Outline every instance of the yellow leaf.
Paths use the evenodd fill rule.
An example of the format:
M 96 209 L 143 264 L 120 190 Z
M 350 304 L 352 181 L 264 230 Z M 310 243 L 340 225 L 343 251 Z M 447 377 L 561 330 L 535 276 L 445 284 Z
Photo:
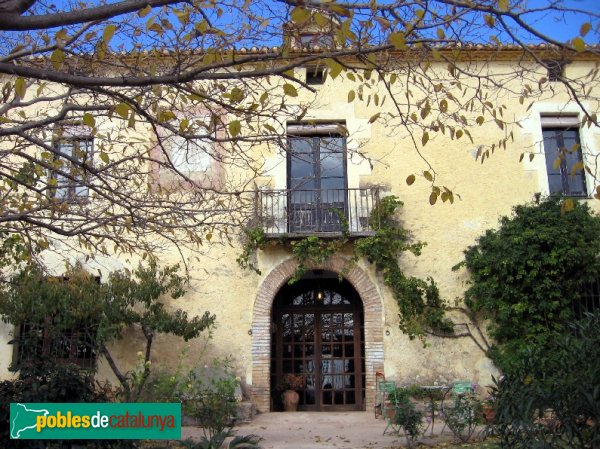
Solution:
M 21 77 L 19 77 L 15 80 L 14 84 L 14 88 L 17 95 L 22 99 L 25 97 L 27 86 L 25 79 Z
M 298 95 L 298 93 L 296 89 L 292 84 L 286 83 L 283 86 L 284 93 L 289 96 L 293 97 L 297 97 Z
M 476 119 L 476 123 L 480 126 L 484 123 L 484 117 L 482 116 L 478 116 Z
M 55 33 L 55 40 L 58 44 L 59 41 L 66 41 L 68 38 L 68 34 L 67 30 L 63 28 L 64 29 L 62 29 Z
M 588 22 L 584 23 L 583 23 L 580 28 L 580 35 L 583 37 L 590 31 L 592 27 L 590 23 Z
M 448 110 L 448 102 L 444 99 L 440 101 L 440 111 L 444 113 Z
M 107 164 L 109 163 L 109 158 L 108 154 L 104 152 L 100 152 L 100 154 L 99 156 L 102 161 Z
M 568 198 L 564 200 L 562 206 L 562 211 L 564 212 L 568 212 L 574 209 L 574 202 L 572 198 Z
M 394 32 L 396 33 L 391 33 L 388 38 L 389 43 L 393 45 L 396 49 L 405 50 L 407 49 L 406 41 L 405 39 L 405 35 L 401 32 Z
M 498 9 L 501 11 L 508 11 L 509 7 L 509 0 L 498 0 Z
M 229 132 L 232 137 L 235 137 L 239 135 L 241 131 L 241 124 L 239 120 L 233 120 L 229 125 Z
M 316 23 L 319 27 L 325 27 L 329 24 L 329 20 L 324 16 L 320 13 L 316 12 L 314 16 L 314 19 Z
M 105 42 L 103 41 L 98 41 L 98 42 L 96 46 L 96 56 L 99 60 L 103 60 L 105 58 L 106 54 L 107 46 Z
M 427 143 L 429 139 L 429 135 L 428 132 L 424 132 L 422 138 L 422 144 L 424 147 Z
M 374 114 L 369 120 L 368 123 L 372 123 L 376 121 L 380 117 L 380 113 L 378 113 Z
M 175 114 L 172 111 L 168 110 L 161 110 L 158 114 L 156 119 L 160 122 L 166 122 L 172 120 L 176 118 Z
M 203 21 L 197 22 L 195 23 L 194 28 L 201 34 L 205 34 L 210 28 L 209 24 L 204 19 Z
M 356 95 L 354 90 L 352 90 L 348 92 L 348 103 L 352 103 L 350 102 L 354 101 Z
M 438 195 L 436 192 L 431 192 L 429 199 L 429 201 L 430 205 L 434 205 L 437 201 Z
M 95 118 L 89 113 L 85 113 L 82 119 L 83 123 L 87 126 L 91 128 L 93 128 L 95 125 Z
M 65 55 L 63 51 L 59 48 L 57 48 L 57 49 L 53 51 L 50 58 L 52 65 L 54 69 L 60 69 L 64 61 L 65 57 Z
M 425 171 L 424 170 L 423 175 L 427 181 L 433 181 L 433 177 L 432 175 L 429 171 Z
M 409 186 L 413 184 L 415 182 L 416 178 L 414 174 L 410 174 L 406 179 L 406 182 Z
M 117 28 L 114 24 L 111 24 L 106 26 L 103 32 L 103 39 L 106 44 L 111 40 Z
M 442 28 L 438 28 L 437 31 L 437 35 L 439 39 L 445 39 L 445 33 Z
M 185 10 L 183 11 L 177 10 L 173 11 L 176 16 L 181 24 L 185 26 L 186 25 L 188 24 L 190 20 L 190 16 L 189 11 Z
M 180 123 L 179 128 L 180 132 L 184 132 L 187 128 L 189 125 L 189 119 L 183 119 Z
M 558 170 L 560 167 L 562 161 L 560 157 L 557 157 L 553 162 L 553 168 L 554 170 Z
M 152 7 L 149 5 L 138 11 L 138 16 L 143 18 L 144 17 L 149 14 L 152 10 Z
M 575 37 L 571 42 L 576 51 L 581 52 L 583 52 L 585 49 L 585 43 L 583 39 L 579 37 Z
M 325 61 L 326 64 L 329 68 L 329 76 L 333 79 L 334 79 L 340 74 L 343 69 L 343 66 L 334 60 L 333 59 L 329 59 Z
M 119 103 L 115 108 L 115 112 L 120 116 L 123 118 L 127 118 L 128 117 L 129 107 L 130 106 L 125 103 Z
M 570 171 L 570 175 L 573 176 L 578 172 L 583 170 L 584 169 L 584 165 L 582 161 L 580 161 L 575 164 L 572 167 Z
M 291 20 L 297 24 L 300 25 L 306 22 L 310 17 L 310 12 L 306 9 L 302 7 L 298 6 L 291 11 L 290 16 Z

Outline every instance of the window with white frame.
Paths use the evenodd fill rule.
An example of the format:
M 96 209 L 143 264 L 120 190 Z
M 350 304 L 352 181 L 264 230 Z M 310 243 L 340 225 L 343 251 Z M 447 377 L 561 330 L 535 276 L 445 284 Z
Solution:
M 55 152 L 55 156 L 52 169 L 50 175 L 53 197 L 62 201 L 75 201 L 87 199 L 89 195 L 89 186 L 86 166 L 91 163 L 92 159 L 94 142 L 92 137 L 88 136 L 79 136 L 64 132 L 62 137 L 54 143 Z
M 214 145 L 209 136 L 213 135 L 212 128 L 213 128 L 210 115 L 192 117 L 187 120 L 190 124 L 189 133 L 192 134 L 207 135 L 207 138 L 192 138 L 188 139 L 176 134 L 170 135 L 163 140 L 163 145 L 168 153 L 173 167 L 180 172 L 186 175 L 199 172 L 206 172 L 210 167 L 213 160 L 213 151 Z
M 549 190 L 550 195 L 563 195 L 583 197 L 587 195 L 585 177 L 585 173 L 579 131 L 579 121 L 577 116 L 542 116 L 541 118 L 544 152 L 545 156 Z
M 181 185 L 185 184 L 180 174 L 201 185 L 216 187 L 222 182 L 222 166 L 219 162 L 222 154 L 220 145 L 217 140 L 219 133 L 223 133 L 216 120 L 212 115 L 206 114 L 190 115 L 181 121 L 187 123 L 183 130 L 184 136 L 163 128 L 159 129 L 160 144 L 156 148 L 156 158 L 162 162 L 157 168 L 158 182 L 164 185 Z

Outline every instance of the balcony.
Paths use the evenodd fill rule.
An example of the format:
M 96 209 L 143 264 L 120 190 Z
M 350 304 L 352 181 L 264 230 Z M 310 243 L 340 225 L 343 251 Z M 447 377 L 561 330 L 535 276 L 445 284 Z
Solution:
M 351 237 L 360 237 L 372 235 L 377 231 L 379 224 L 377 218 L 371 220 L 372 212 L 376 213 L 379 202 L 379 188 L 356 188 L 354 189 L 328 189 L 306 190 L 295 189 L 271 190 L 261 190 L 256 193 L 256 214 L 268 238 L 277 238 L 281 237 L 298 238 L 314 235 L 321 237 L 338 237 L 346 229 Z

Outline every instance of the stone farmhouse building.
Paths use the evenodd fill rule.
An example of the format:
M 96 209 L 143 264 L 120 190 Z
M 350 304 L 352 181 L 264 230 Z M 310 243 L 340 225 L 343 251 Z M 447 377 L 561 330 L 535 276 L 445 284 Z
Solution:
M 433 135 L 424 146 L 421 130 L 390 120 L 371 120 L 375 113 L 394 114 L 393 101 L 381 101 L 387 89 L 382 80 L 373 76 L 370 94 L 379 93 L 381 100 L 367 102 L 349 98 L 356 85 L 345 76 L 327 77 L 327 66 L 317 64 L 295 69 L 295 76 L 309 84 L 315 91 L 300 90 L 298 96 L 289 98 L 290 107 L 311 104 L 301 119 L 288 121 L 276 130 L 287 138 L 287 153 L 250 147 L 249 151 L 263 162 L 264 171 L 256 183 L 254 225 L 262 229 L 269 243 L 252 257 L 261 274 L 240 268 L 236 261 L 242 249 L 243 238 L 234 238 L 231 245 L 213 245 L 192 268 L 192 284 L 184 297 L 173 302 L 193 316 L 207 310 L 216 315 L 218 323 L 209 341 L 189 341 L 187 357 L 232 356 L 234 367 L 253 402 L 261 412 L 281 409 L 275 387 L 285 373 L 300 374 L 304 380 L 300 408 L 306 410 L 370 410 L 374 406 L 376 373 L 403 384 L 442 384 L 465 378 L 485 387 L 497 370 L 471 340 L 428 337 L 426 346 L 402 333 L 398 325 L 398 305 L 376 269 L 364 259 L 347 268 L 354 241 L 377 231 L 369 218 L 383 197 L 395 194 L 404 204 L 397 217 L 415 241 L 427 242 L 419 258 L 407 253 L 400 262 L 406 273 L 423 279 L 433 277 L 445 302 L 452 303 L 464 293 L 469 273 L 451 268 L 462 260 L 463 251 L 515 206 L 552 194 L 566 194 L 589 203 L 592 208 L 600 211 L 600 202 L 594 198 L 600 151 L 600 128 L 587 124 L 582 107 L 596 107 L 585 98 L 599 95 L 600 83 L 590 80 L 589 91 L 580 93 L 581 105 L 574 101 L 560 77 L 584 79 L 600 62 L 592 53 L 582 52 L 557 61 L 551 70 L 538 62 L 557 57 L 548 47 L 530 47 L 536 61 L 519 48 L 476 45 L 462 50 L 465 58 L 456 65 L 478 65 L 483 73 L 497 78 L 504 88 L 490 94 L 491 110 L 502 110 L 503 119 L 519 125 L 501 128 L 491 114 L 467 129 L 471 136 L 451 130 Z M 340 235 L 345 221 L 351 242 L 328 260 L 312 266 L 297 283 L 287 284 L 298 265 L 285 241 L 311 236 L 330 238 Z M 210 160 L 188 162 L 190 174 L 214 183 L 227 178 L 230 168 Z M 185 344 L 173 338 L 162 336 L 157 340 L 153 364 L 175 364 Z M 543 91 L 532 101 L 519 99 L 528 82 L 519 77 L 519 69 L 526 65 L 545 80 Z M 0 377 L 12 376 L 8 370 L 15 348 L 9 343 L 15 330 L 4 324 L 0 330 Z M 140 340 L 133 329 L 125 340 L 114 347 L 116 357 L 134 364 Z M 435 172 L 435 182 L 448 186 L 453 195 L 430 206 L 428 199 L 433 185 L 426 178 Z M 453 80 L 445 62 L 431 60 L 432 76 L 448 87 Z M 297 51 L 319 51 L 319 34 L 302 34 Z M 414 88 L 412 103 L 435 98 L 436 91 Z M 419 83 L 409 78 L 392 86 L 398 95 Z M 99 379 L 112 379 L 110 369 L 100 357 L 97 361 Z M 86 190 L 69 185 L 64 195 L 87 195 Z M 177 261 L 178 253 L 165 251 L 164 261 Z M 417 174 L 415 184 L 407 186 L 407 177 Z M 559 158 L 559 148 L 575 149 Z M 590 171 L 572 168 L 582 161 Z M 117 258 L 107 265 L 123 266 Z M 453 86 L 457 99 L 462 86 Z M 399 63 L 407 56 L 397 52 Z M 177 147 L 173 145 L 173 158 L 177 158 Z M 466 85 L 478 81 L 465 78 Z M 597 288 L 593 300 L 600 301 Z

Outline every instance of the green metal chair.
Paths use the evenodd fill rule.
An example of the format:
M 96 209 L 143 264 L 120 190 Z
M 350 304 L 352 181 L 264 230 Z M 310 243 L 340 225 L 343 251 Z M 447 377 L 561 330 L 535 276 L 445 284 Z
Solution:
M 385 435 L 390 427 L 394 433 L 399 433 L 400 429 L 396 422 L 397 403 L 394 399 L 394 392 L 396 388 L 395 382 L 385 382 L 382 386 L 382 414 L 387 423 L 383 433 Z
M 473 383 L 472 385 L 471 381 L 465 380 L 460 380 L 462 381 L 457 381 L 453 382 L 451 392 L 454 396 L 463 394 L 468 393 L 474 393 Z
M 389 394 L 394 391 L 395 387 L 395 381 L 386 381 L 383 373 L 377 371 L 376 376 L 376 395 L 375 416 L 376 419 L 379 416 L 384 416 L 385 410 L 386 401 Z

